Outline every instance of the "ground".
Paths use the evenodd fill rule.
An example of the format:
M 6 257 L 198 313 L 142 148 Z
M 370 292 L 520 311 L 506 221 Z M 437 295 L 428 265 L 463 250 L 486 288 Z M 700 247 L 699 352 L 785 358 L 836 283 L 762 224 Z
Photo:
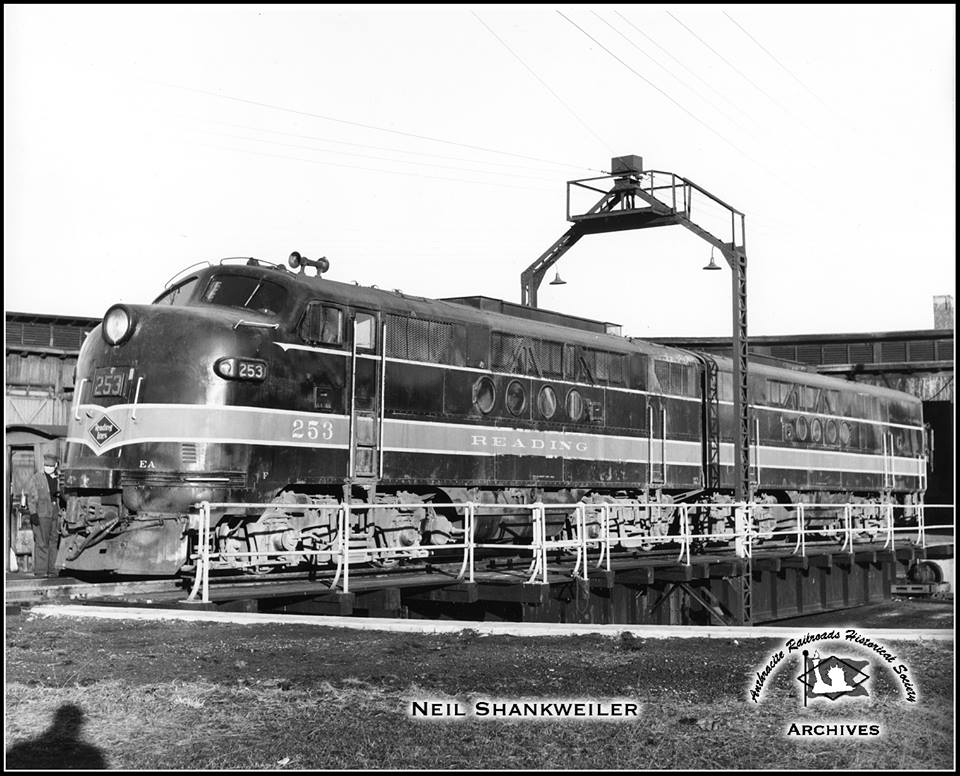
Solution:
M 917 703 L 908 703 L 896 674 L 873 659 L 867 699 L 832 702 L 820 698 L 803 708 L 796 653 L 771 673 L 756 704 L 748 693 L 764 666 L 783 643 L 768 639 L 652 639 L 592 637 L 527 638 L 479 635 L 469 629 L 452 636 L 412 635 L 303 626 L 121 621 L 39 616 L 27 610 L 6 616 L 6 745 L 8 768 L 106 767 L 112 769 L 695 769 L 765 768 L 948 769 L 954 764 L 953 641 L 886 641 L 918 687 Z M 407 715 L 412 700 L 446 699 L 467 704 L 476 699 L 627 699 L 640 703 L 639 717 L 622 721 L 494 720 L 471 718 L 420 720 Z M 853 721 L 880 725 L 880 737 L 800 739 L 784 735 L 792 723 Z M 797 637 L 825 630 L 818 625 L 797 627 Z

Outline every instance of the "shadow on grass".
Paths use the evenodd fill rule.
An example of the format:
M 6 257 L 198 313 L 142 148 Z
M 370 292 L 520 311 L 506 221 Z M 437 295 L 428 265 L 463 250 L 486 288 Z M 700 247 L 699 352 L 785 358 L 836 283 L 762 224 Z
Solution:
M 66 769 L 98 770 L 107 769 L 106 761 L 100 749 L 79 739 L 84 717 L 82 709 L 78 706 L 71 704 L 65 704 L 58 709 L 51 726 L 37 737 L 13 746 L 6 751 L 6 768 L 12 770 L 43 770 Z

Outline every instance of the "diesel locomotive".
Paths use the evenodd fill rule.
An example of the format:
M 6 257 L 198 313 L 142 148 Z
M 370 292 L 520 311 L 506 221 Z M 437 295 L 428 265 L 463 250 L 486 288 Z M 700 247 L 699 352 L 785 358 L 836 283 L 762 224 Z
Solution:
M 423 548 L 454 542 L 463 532 L 462 502 L 500 506 L 475 518 L 476 539 L 493 543 L 523 541 L 531 535 L 531 511 L 510 505 L 552 504 L 550 531 L 563 532 L 569 504 L 608 505 L 615 545 L 640 551 L 677 531 L 678 504 L 687 504 L 694 527 L 720 535 L 731 529 L 735 471 L 732 361 L 728 358 L 662 346 L 610 332 L 604 323 L 481 297 L 435 300 L 329 280 L 294 253 L 289 268 L 255 259 L 226 260 L 185 269 L 150 305 L 115 304 L 86 339 L 79 355 L 62 482 L 68 499 L 57 565 L 68 570 L 171 576 L 189 566 L 198 541 L 198 502 L 241 503 L 213 511 L 212 541 L 224 567 L 254 571 L 297 566 L 311 549 L 316 563 L 336 544 L 340 503 L 376 503 L 381 508 L 352 512 L 352 545 L 380 548 L 379 562 L 409 562 L 424 556 Z M 920 400 L 902 393 L 756 361 L 749 372 L 750 472 L 760 537 L 772 538 L 790 524 L 797 504 L 838 504 L 816 512 L 826 535 L 837 527 L 843 504 L 856 504 L 852 518 L 866 539 L 879 531 L 881 508 L 892 503 L 907 520 L 923 497 L 925 439 Z

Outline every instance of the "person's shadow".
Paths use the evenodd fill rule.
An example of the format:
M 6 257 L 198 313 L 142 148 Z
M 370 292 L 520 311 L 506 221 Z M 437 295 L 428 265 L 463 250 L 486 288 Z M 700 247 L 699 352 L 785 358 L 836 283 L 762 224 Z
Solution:
M 84 717 L 82 709 L 74 704 L 65 704 L 57 710 L 52 725 L 40 735 L 35 738 L 12 746 L 6 753 L 6 769 L 50 770 L 65 769 L 102 770 L 108 768 L 100 749 L 90 744 L 82 742 L 79 736 Z

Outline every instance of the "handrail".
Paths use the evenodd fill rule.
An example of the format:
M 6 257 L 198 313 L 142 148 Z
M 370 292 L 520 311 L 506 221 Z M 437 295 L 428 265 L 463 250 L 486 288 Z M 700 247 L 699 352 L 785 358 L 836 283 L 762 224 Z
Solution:
M 512 550 L 532 553 L 526 576 L 527 584 L 549 584 L 548 552 L 562 550 L 576 553 L 568 576 L 589 581 L 590 549 L 598 551 L 595 567 L 611 570 L 612 548 L 624 534 L 611 530 L 611 511 L 617 503 L 574 503 L 490 504 L 467 501 L 443 505 L 461 511 L 463 519 L 463 541 L 440 545 L 418 545 L 416 549 L 426 552 L 462 550 L 463 555 L 455 581 L 475 583 L 476 549 Z M 380 556 L 402 552 L 406 548 L 395 546 L 350 548 L 354 514 L 405 506 L 394 503 L 342 503 L 338 505 L 285 505 L 301 509 L 336 510 L 336 539 L 328 546 L 316 549 L 292 550 L 212 551 L 212 515 L 214 510 L 283 508 L 283 504 L 204 501 L 196 505 L 199 523 L 197 551 L 190 557 L 196 561 L 193 584 L 187 602 L 209 602 L 209 575 L 213 561 L 244 558 L 298 557 L 308 559 L 322 557 L 335 566 L 328 590 L 350 593 L 350 564 L 371 561 Z M 754 502 L 683 503 L 668 505 L 644 501 L 630 506 L 634 508 L 671 507 L 679 510 L 679 535 L 645 535 L 642 541 L 647 544 L 679 544 L 675 562 L 690 566 L 693 541 L 732 541 L 737 557 L 750 559 L 759 539 L 754 516 L 770 505 Z M 874 529 L 865 523 L 864 528 L 854 527 L 854 509 L 879 509 L 880 525 L 876 533 L 884 532 L 883 549 L 894 547 L 898 535 L 916 531 L 915 545 L 925 546 L 925 505 L 922 500 L 917 505 L 799 502 L 789 505 L 796 508 L 794 525 L 775 528 L 775 533 L 797 535 L 792 555 L 807 556 L 807 535 L 822 536 L 831 529 L 808 523 L 817 509 L 842 510 L 842 543 L 839 551 L 855 552 L 855 534 Z M 477 509 L 501 511 L 529 511 L 532 539 L 529 543 L 481 543 L 476 540 Z M 733 511 L 734 532 L 692 531 L 690 509 L 714 508 Z M 547 511 L 569 511 L 567 518 L 573 533 L 572 538 L 549 537 L 546 520 Z M 895 527 L 896 509 L 916 509 L 917 526 Z M 600 529 L 596 537 L 588 537 L 588 509 L 591 523 L 599 518 Z
M 175 281 L 179 280 L 181 276 L 185 275 L 195 268 L 204 265 L 208 267 L 213 266 L 210 262 L 205 260 L 201 260 L 179 271 L 167 281 L 164 286 L 164 290 L 170 287 Z
M 135 395 L 132 404 L 130 418 L 133 422 L 136 422 L 136 410 L 139 399 L 141 387 L 145 378 L 142 375 L 138 380 L 135 391 Z
M 378 398 L 379 410 L 379 419 L 377 435 L 378 459 L 377 477 L 384 478 L 383 466 L 384 454 L 384 446 L 383 433 L 385 414 L 385 403 L 386 362 L 387 346 L 386 332 L 387 328 L 386 321 L 382 324 L 380 344 L 381 348 L 380 367 L 380 382 Z
M 243 319 L 239 319 L 232 329 L 237 330 L 241 325 L 255 328 L 259 328 L 275 330 L 279 328 L 279 323 L 269 323 L 254 321 L 250 321 Z
M 80 413 L 80 408 L 82 401 L 82 392 L 85 383 L 89 382 L 89 378 L 82 378 L 80 385 L 75 395 L 75 401 L 76 403 L 74 413 L 75 420 L 79 421 L 81 420 Z

